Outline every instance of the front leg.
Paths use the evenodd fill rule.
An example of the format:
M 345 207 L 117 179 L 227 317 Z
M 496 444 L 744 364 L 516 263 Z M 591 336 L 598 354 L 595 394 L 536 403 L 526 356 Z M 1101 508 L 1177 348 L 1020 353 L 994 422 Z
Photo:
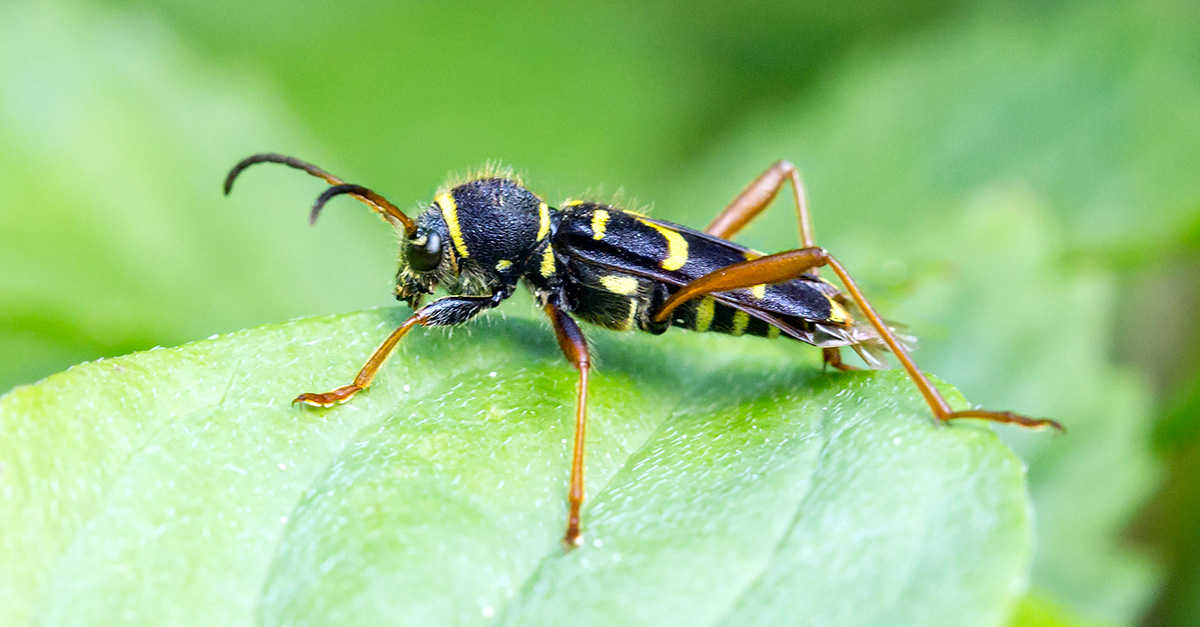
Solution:
M 328 407 L 345 402 L 370 385 L 382 365 L 391 354 L 402 337 L 415 326 L 449 326 L 464 323 L 480 313 L 499 304 L 505 298 L 501 292 L 493 296 L 448 296 L 435 301 L 417 311 L 389 336 L 373 353 L 351 384 L 323 393 L 302 393 L 292 402 L 321 407 Z

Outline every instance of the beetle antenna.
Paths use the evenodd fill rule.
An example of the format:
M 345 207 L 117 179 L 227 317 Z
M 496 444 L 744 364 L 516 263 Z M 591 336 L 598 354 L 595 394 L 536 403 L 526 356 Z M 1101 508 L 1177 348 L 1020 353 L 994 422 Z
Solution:
M 326 203 L 331 199 L 339 195 L 348 194 L 360 199 L 369 204 L 390 208 L 400 215 L 404 215 L 388 201 L 381 196 L 369 189 L 355 184 L 339 184 L 326 189 L 318 198 L 313 205 L 310 217 L 310 223 L 315 224 L 320 213 Z M 410 234 L 416 231 L 415 223 Z M 404 219 L 411 223 L 405 215 Z M 389 210 L 388 215 L 392 215 Z
M 310 220 L 315 223 L 321 207 L 328 199 L 340 194 L 350 194 L 366 204 L 394 225 L 403 227 L 407 236 L 411 237 L 417 230 L 416 223 L 397 207 L 375 192 L 360 186 L 347 184 L 341 179 L 312 164 L 287 156 L 275 153 L 259 153 L 246 158 L 233 167 L 224 181 L 223 190 L 226 195 L 230 194 L 234 182 L 241 172 L 253 165 L 260 163 L 278 163 L 297 169 L 324 180 L 333 186 L 322 195 L 314 206 Z

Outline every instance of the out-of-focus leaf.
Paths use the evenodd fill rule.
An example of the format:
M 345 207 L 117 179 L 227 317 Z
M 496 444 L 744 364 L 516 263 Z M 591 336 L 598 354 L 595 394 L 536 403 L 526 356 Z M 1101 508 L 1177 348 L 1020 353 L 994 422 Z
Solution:
M 1148 624 L 1170 627 L 1186 627 L 1197 624 L 1200 619 L 1200 523 L 1200 489 L 1196 485 L 1195 478 L 1200 475 L 1200 443 L 1194 440 L 1186 446 L 1176 446 L 1170 461 L 1171 476 L 1180 479 L 1170 483 L 1157 495 L 1148 510 L 1147 519 L 1138 526 L 1139 536 L 1149 538 L 1155 545 L 1169 548 L 1170 552 L 1163 557 L 1171 574 L 1166 586 L 1157 600 Z
M 1102 251 L 1128 246 L 1144 257 L 1158 257 L 1195 218 L 1200 180 L 1187 172 L 1200 162 L 1200 56 L 1195 55 L 1193 8 L 1167 3 L 1143 3 L 1134 8 L 1079 3 L 1033 17 L 982 11 L 976 24 L 957 24 L 850 63 L 821 86 L 828 98 L 800 100 L 754 122 L 719 147 L 676 186 L 682 191 L 657 204 L 663 217 L 679 217 L 672 208 L 719 207 L 769 162 L 784 156 L 801 165 L 807 181 L 819 242 L 839 256 L 891 315 L 910 324 L 922 341 L 917 363 L 954 381 L 979 403 L 1054 416 L 1069 426 L 1067 437 L 1027 444 L 1019 433 L 1011 438 L 1028 460 L 1039 530 L 1033 582 L 1044 597 L 1083 617 L 1130 623 L 1149 602 L 1158 576 L 1151 563 L 1122 547 L 1122 530 L 1152 490 L 1159 471 L 1149 447 L 1151 398 L 1143 378 L 1110 362 L 1115 333 L 1116 279 Z M 796 246 L 794 215 L 778 207 L 750 229 L 743 239 L 768 251 Z
M 733 109 L 795 85 L 821 59 L 849 46 L 873 15 L 887 15 L 887 37 L 899 36 L 899 25 L 929 19 L 946 0 L 861 5 L 855 13 L 825 12 L 816 20 L 799 13 L 780 20 L 775 5 L 747 6 L 732 14 L 635 2 L 543 6 L 354 2 L 333 13 L 319 3 L 53 1 L 0 6 L 0 275 L 0 391 L 97 356 L 178 343 L 220 332 L 301 315 L 362 308 L 384 300 L 394 252 L 390 233 L 367 215 L 326 215 L 319 231 L 307 231 L 301 217 L 320 185 L 294 173 L 252 173 L 230 201 L 217 198 L 218 185 L 226 169 L 245 154 L 271 149 L 295 154 L 384 193 L 403 207 L 429 196 L 449 170 L 475 167 L 496 158 L 529 170 L 532 185 L 554 199 L 605 183 L 611 188 L 654 181 L 733 119 Z M 787 59 L 785 75 L 773 88 L 745 89 L 755 58 Z M 821 37 L 760 37 L 764 21 L 774 29 L 809 29 Z M 719 48 L 738 48 L 751 56 L 716 54 Z
M 1128 624 L 1143 612 L 1160 578 L 1152 561 L 1124 546 L 1124 530 L 1158 483 L 1162 469 L 1150 446 L 1153 428 L 1150 390 L 1144 378 L 1111 362 L 1117 282 L 1106 270 L 1062 264 L 1062 232 L 1037 199 L 1013 190 L 995 190 L 978 198 L 958 221 L 960 236 L 939 244 L 952 260 L 945 275 L 924 281 L 904 309 L 931 329 L 929 346 L 920 353 L 921 364 L 962 382 L 986 406 L 1004 406 L 1061 419 L 1068 427 L 1068 436 L 1047 441 L 1009 430 L 1003 434 L 1029 464 L 1039 541 L 1033 572 L 1035 589 L 1089 619 Z M 1102 480 L 1105 490 L 1096 492 L 1097 482 Z
M 1116 624 L 1105 621 L 1086 620 L 1071 612 L 1068 608 L 1048 600 L 1035 594 L 1031 594 L 1024 597 L 1018 606 L 1011 621 L 1012 627 L 1109 627 Z
M 1147 257 L 1163 253 L 1162 242 L 1179 246 L 1181 233 L 1200 221 L 1200 181 L 1193 172 L 1200 159 L 1200 20 L 1194 5 L 1153 1 L 1133 4 L 1068 3 L 1043 13 L 1006 13 L 1003 9 L 985 10 L 843 64 L 820 85 L 821 98 L 806 94 L 754 119 L 716 148 L 657 199 L 665 217 L 692 215 L 703 221 L 772 161 L 785 157 L 799 165 L 809 185 L 818 235 L 825 242 L 874 262 L 911 250 L 916 233 L 939 230 L 938 222 L 957 211 L 963 197 L 997 180 L 1020 180 L 1046 199 L 1064 225 L 1062 235 L 1070 248 L 1128 247 Z M 795 245 L 789 211 L 780 211 L 750 231 L 774 247 Z
M 357 217 L 328 215 L 318 231 L 307 226 L 306 210 L 322 185 L 284 168 L 248 172 L 232 199 L 221 198 L 220 184 L 227 169 L 245 154 L 271 148 L 321 159 L 286 123 L 286 109 L 262 87 L 230 82 L 227 76 L 193 60 L 161 22 L 45 3 L 0 3 L 0 356 L 0 391 L 87 359 L 165 343 L 178 343 L 308 311 L 322 313 L 380 303 L 387 297 L 394 247 L 391 230 L 356 207 Z M 346 280 L 351 270 L 376 279 Z
M 823 374 L 798 343 L 674 334 L 661 338 L 594 338 L 604 367 L 592 380 L 586 544 L 565 555 L 560 548 L 575 379 L 545 325 L 517 319 L 477 326 L 471 334 L 419 333 L 409 337 L 370 391 L 331 411 L 310 411 L 287 404 L 296 392 L 340 385 L 404 313 L 396 310 L 299 321 L 189 345 L 86 364 L 0 398 L 0 611 L 6 624 L 94 624 L 111 620 L 144 624 L 504 623 L 509 624 L 692 624 L 722 619 L 731 624 L 998 624 L 1024 589 L 1031 551 L 1028 505 L 1021 462 L 985 428 L 934 425 L 924 404 L 901 372 Z
M 440 180 L 449 171 L 475 167 L 497 158 L 529 172 L 531 184 L 551 195 L 571 195 L 596 186 L 653 188 L 700 148 L 710 145 L 747 112 L 804 88 L 827 62 L 866 40 L 876 44 L 900 37 L 951 14 L 952 0 L 867 0 L 837 10 L 812 0 L 782 6 L 768 1 L 659 3 L 619 0 L 554 4 L 526 0 L 497 4 L 450 0 L 435 3 L 348 0 L 334 13 L 317 0 L 273 4 L 221 0 L 200 4 L 186 0 L 120 0 L 117 4 L 164 16 L 205 55 L 231 67 L 252 67 L 270 80 L 325 147 L 399 193 L 425 193 L 427 182 Z

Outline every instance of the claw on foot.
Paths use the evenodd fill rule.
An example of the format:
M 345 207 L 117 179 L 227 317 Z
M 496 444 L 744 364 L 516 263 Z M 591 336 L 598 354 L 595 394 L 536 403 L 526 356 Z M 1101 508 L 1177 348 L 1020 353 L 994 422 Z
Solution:
M 576 529 L 573 535 L 570 531 L 563 537 L 562 542 L 565 551 L 569 551 L 582 545 L 583 541 L 582 533 L 577 530 Z
M 355 394 L 363 389 L 355 384 L 351 384 L 326 393 L 305 393 L 301 394 L 292 401 L 293 405 L 299 403 L 317 407 L 322 407 L 327 408 L 337 404 L 345 402 L 352 398 Z
M 562 540 L 564 550 L 569 551 L 581 545 L 583 541 L 583 536 L 580 527 L 578 518 L 573 518 L 569 521 L 567 530 Z

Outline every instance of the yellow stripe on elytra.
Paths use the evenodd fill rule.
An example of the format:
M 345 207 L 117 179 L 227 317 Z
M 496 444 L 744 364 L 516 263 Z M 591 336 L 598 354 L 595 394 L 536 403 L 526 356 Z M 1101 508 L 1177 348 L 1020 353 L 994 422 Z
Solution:
M 704 332 L 709 329 L 714 318 L 715 312 L 715 299 L 708 297 L 703 297 L 696 306 L 693 327 L 694 331 Z
M 500 260 L 496 265 L 496 270 L 501 272 L 506 270 L 510 268 L 513 264 L 510 260 Z
M 547 203 L 541 202 L 539 205 L 539 228 L 537 236 L 537 241 L 541 241 L 549 234 L 550 224 L 549 209 Z
M 573 207 L 581 205 L 586 202 L 583 200 L 572 199 L 565 202 L 562 206 L 565 207 Z
M 766 284 L 759 284 L 751 287 L 751 294 L 756 299 L 760 299 L 765 298 L 766 290 Z M 756 259 L 762 257 L 762 253 L 752 250 L 743 250 L 743 256 L 747 261 Z
M 750 322 L 750 317 L 746 312 L 738 310 L 734 313 L 733 320 L 733 327 L 730 334 L 735 336 L 739 336 L 744 334 Z
M 849 322 L 851 318 L 849 314 L 841 304 L 832 299 L 829 299 L 831 308 L 830 317 L 830 321 L 843 324 Z
M 451 193 L 447 192 L 437 197 L 435 201 L 441 209 L 443 217 L 446 222 L 449 229 L 454 246 L 460 257 L 465 258 L 470 257 L 467 248 L 461 229 L 458 218 L 457 209 L 457 205 Z
M 601 240 L 604 236 L 609 215 L 608 211 L 601 209 L 596 209 L 593 214 L 591 225 L 594 240 Z
M 610 292 L 626 296 L 635 294 L 638 289 L 638 280 L 632 276 L 612 275 L 605 275 L 600 278 L 601 285 Z
M 660 268 L 670 271 L 681 269 L 688 259 L 688 244 L 685 238 L 678 232 L 643 219 L 639 218 L 642 223 L 658 231 L 666 241 L 668 249 L 667 257 L 659 262 Z
M 556 272 L 556 266 L 555 257 L 551 246 L 548 243 L 544 250 L 540 266 L 540 274 L 544 277 L 550 277 Z

